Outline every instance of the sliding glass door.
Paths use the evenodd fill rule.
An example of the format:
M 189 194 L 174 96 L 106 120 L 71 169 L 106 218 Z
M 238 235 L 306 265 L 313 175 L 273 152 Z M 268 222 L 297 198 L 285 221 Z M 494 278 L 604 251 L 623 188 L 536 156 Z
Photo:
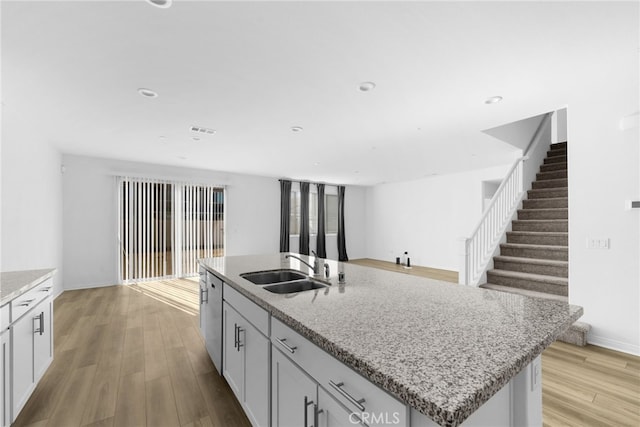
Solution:
M 185 183 L 122 177 L 119 181 L 119 231 L 120 269 L 121 281 L 125 283 L 162 278 L 170 278 L 191 276 L 197 274 L 198 269 L 197 262 L 199 258 L 224 256 L 224 189 L 219 187 Z

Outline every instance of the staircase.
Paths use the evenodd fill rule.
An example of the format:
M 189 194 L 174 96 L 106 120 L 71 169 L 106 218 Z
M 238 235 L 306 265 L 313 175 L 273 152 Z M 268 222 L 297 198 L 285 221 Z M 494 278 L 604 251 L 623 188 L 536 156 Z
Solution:
M 543 164 L 524 201 L 522 209 L 518 210 L 517 220 L 512 221 L 512 231 L 507 233 L 507 242 L 500 245 L 500 255 L 494 257 L 494 269 L 487 271 L 487 282 L 480 287 L 552 300 L 568 302 L 568 189 L 567 166 L 567 142 L 551 145 Z M 590 326 L 581 322 L 577 322 L 561 336 L 560 340 L 579 345 L 586 345 L 586 337 Z

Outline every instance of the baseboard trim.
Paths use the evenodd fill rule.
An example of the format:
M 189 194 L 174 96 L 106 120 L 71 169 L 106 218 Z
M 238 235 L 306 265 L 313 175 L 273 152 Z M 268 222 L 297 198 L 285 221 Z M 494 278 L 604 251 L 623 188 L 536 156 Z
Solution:
M 635 345 L 599 336 L 590 333 L 587 340 L 588 343 L 594 345 L 629 354 L 637 356 L 640 356 L 640 345 Z
M 120 284 L 116 283 L 98 283 L 96 284 L 89 284 L 74 286 L 65 286 L 63 291 L 72 290 L 90 289 L 97 288 L 106 287 L 118 285 Z

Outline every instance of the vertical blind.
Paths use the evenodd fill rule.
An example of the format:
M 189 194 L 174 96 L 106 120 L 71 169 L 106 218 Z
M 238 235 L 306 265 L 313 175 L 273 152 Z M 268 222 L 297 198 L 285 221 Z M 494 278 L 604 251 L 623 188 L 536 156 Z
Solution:
M 125 283 L 136 281 L 190 276 L 197 274 L 199 258 L 219 257 L 224 255 L 224 189 L 219 187 L 166 181 L 121 177 L 119 181 L 119 232 L 121 281 Z

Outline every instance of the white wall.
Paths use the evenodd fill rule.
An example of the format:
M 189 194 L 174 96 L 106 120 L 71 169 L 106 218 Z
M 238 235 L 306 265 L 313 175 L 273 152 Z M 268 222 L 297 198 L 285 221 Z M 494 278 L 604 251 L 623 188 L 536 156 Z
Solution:
M 2 271 L 28 270 L 34 269 L 57 268 L 57 273 L 54 277 L 54 294 L 58 295 L 63 290 L 62 281 L 63 273 L 62 264 L 62 179 L 60 171 L 61 157 L 57 150 L 49 146 L 33 125 L 20 117 L 17 113 L 5 107 L 2 113 L 2 143 L 1 236 L 1 263 Z
M 69 289 L 114 284 L 118 283 L 117 258 L 117 222 L 116 175 L 126 175 L 183 180 L 226 185 L 226 255 L 232 255 L 277 252 L 279 239 L 279 186 L 278 179 L 130 162 L 68 155 L 63 155 L 65 170 L 63 181 L 64 219 L 64 277 L 65 289 Z
M 482 187 L 483 181 L 502 179 L 511 165 L 496 167 L 440 176 L 435 176 L 413 181 L 378 185 L 367 189 L 366 194 L 366 256 L 370 258 L 393 261 L 407 250 L 414 265 L 418 265 L 458 271 L 458 238 L 468 236 L 482 215 Z
M 619 119 L 638 110 L 638 63 L 623 66 L 635 71 L 636 83 L 628 81 L 628 87 L 636 89 L 618 93 L 615 104 L 611 102 L 611 90 L 615 90 L 616 86 L 603 87 L 601 92 L 589 90 L 588 98 L 569 103 L 568 112 L 569 232 L 569 303 L 583 306 L 585 313 L 582 320 L 593 325 L 588 342 L 640 355 L 640 209 L 625 210 L 624 201 L 640 198 L 640 166 L 639 131 L 637 127 L 623 131 L 619 127 Z M 587 249 L 587 238 L 610 238 L 610 249 Z M 611 76 L 610 81 L 622 80 L 624 72 Z

